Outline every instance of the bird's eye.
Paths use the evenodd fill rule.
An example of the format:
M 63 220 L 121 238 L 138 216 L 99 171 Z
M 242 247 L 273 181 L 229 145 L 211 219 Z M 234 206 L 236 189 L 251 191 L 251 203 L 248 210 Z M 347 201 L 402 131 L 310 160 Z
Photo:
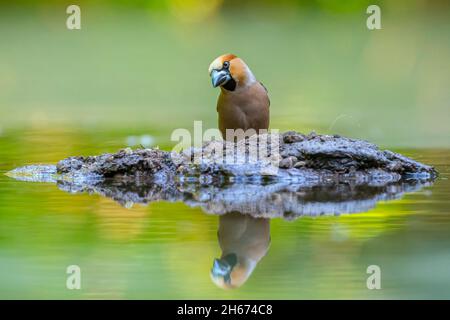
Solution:
M 229 62 L 227 61 L 226 60 L 223 64 L 223 68 L 226 69 L 228 69 L 229 65 Z

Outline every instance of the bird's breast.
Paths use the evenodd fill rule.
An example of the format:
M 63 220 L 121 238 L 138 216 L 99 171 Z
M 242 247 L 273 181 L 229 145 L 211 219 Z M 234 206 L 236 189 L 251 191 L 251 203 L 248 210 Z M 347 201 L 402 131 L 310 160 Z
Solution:
M 266 90 L 258 83 L 243 90 L 238 90 L 231 92 L 226 92 L 222 91 L 218 100 L 217 109 L 219 116 L 219 128 L 223 135 L 223 137 L 226 129 L 241 129 L 245 130 L 252 129 L 257 130 L 264 129 L 268 129 L 269 121 L 269 99 Z

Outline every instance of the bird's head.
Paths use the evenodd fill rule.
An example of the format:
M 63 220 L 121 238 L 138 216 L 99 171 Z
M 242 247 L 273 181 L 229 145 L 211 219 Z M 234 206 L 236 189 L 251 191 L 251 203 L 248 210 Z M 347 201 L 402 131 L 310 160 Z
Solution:
M 232 54 L 224 54 L 215 59 L 209 66 L 209 73 L 211 77 L 213 87 L 217 87 L 219 86 L 224 89 L 229 91 L 233 91 L 237 88 L 244 87 L 254 82 L 255 78 L 249 68 L 243 60 Z
M 257 263 L 247 259 L 239 259 L 236 254 L 228 254 L 219 259 L 214 259 L 213 266 L 210 273 L 211 278 L 214 283 L 219 287 L 225 289 L 232 289 L 237 288 L 244 284 L 247 280 L 253 271 Z

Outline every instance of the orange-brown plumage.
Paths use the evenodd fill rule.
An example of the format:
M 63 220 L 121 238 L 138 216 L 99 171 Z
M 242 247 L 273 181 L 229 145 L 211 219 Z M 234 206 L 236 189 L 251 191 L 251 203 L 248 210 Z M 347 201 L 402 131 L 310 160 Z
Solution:
M 211 64 L 209 68 L 209 72 L 214 86 L 221 86 L 221 91 L 217 104 L 217 110 L 219 117 L 219 128 L 224 138 L 226 138 L 226 129 L 241 129 L 245 131 L 251 129 L 258 131 L 262 129 L 268 129 L 269 125 L 269 111 L 270 101 L 266 89 L 255 77 L 243 60 L 232 54 L 225 54 L 215 59 Z

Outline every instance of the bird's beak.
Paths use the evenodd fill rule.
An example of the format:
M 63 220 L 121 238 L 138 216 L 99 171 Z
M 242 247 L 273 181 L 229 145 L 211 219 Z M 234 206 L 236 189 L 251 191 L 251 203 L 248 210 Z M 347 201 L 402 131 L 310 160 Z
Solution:
M 227 262 L 222 260 L 223 259 L 214 259 L 213 267 L 212 270 L 212 274 L 217 277 L 223 277 L 229 274 L 232 268 L 231 267 Z
M 231 79 L 231 76 L 228 70 L 213 70 L 211 73 L 211 78 L 213 87 L 215 87 L 223 85 Z
M 232 253 L 225 255 L 222 259 L 214 259 L 214 261 L 212 269 L 212 274 L 215 276 L 229 276 L 229 275 L 234 267 L 237 263 L 237 258 L 236 254 Z

